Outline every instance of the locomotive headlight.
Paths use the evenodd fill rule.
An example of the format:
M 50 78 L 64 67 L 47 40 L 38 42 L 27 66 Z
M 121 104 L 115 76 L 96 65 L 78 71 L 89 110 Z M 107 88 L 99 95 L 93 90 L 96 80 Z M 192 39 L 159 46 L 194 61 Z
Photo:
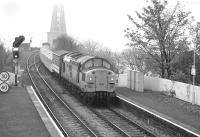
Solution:
M 114 81 L 114 79 L 115 78 L 111 77 L 111 81 Z
M 94 83 L 94 77 L 92 76 L 88 76 L 87 81 L 87 82 L 91 84 L 92 83 Z

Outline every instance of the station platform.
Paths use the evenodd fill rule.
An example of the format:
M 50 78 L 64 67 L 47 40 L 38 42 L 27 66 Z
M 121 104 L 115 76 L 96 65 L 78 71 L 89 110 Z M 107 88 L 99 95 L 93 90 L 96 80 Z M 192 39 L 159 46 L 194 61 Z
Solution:
M 117 95 L 119 98 L 123 98 L 136 106 L 139 106 L 140 108 L 144 108 L 144 110 L 150 112 L 155 115 L 163 118 L 179 126 L 189 130 L 197 134 L 195 135 L 200 136 L 200 107 L 196 105 L 192 105 L 192 104 L 181 100 L 174 97 L 170 97 L 159 92 L 147 91 L 142 92 L 138 92 L 122 87 L 118 87 L 116 91 Z
M 30 85 L 29 87 L 11 87 L 11 88 L 8 92 L 4 93 L 0 93 L 0 128 L 0 136 L 5 137 L 42 137 L 59 136 L 56 130 L 52 129 L 54 128 L 51 123 L 49 119 L 44 113 L 39 102 L 38 102 L 37 98 L 33 92 L 33 90 Z M 52 130 L 52 132 L 49 131 Z

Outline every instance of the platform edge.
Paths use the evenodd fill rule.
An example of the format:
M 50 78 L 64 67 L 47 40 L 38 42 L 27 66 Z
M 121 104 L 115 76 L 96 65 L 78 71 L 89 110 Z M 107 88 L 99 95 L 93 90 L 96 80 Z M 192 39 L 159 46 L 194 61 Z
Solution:
M 32 86 L 26 86 L 26 89 L 33 103 L 36 108 L 36 109 L 38 112 L 41 118 L 41 119 L 43 122 L 48 131 L 52 137 L 56 137 L 55 136 L 52 132 L 51 130 L 52 130 L 47 123 L 46 123 L 44 118 L 42 118 L 42 113 L 46 113 L 45 114 L 48 118 L 55 129 L 57 133 L 57 136 L 60 137 L 64 137 L 64 136 L 54 121 L 51 117 L 41 101 L 35 92 L 35 91 Z M 45 112 L 41 112 L 41 110 L 39 110 L 38 106 L 34 100 L 33 99 L 35 97 L 36 98 L 39 104 L 42 108 L 42 110 Z M 33 97 L 32 95 L 30 94 L 32 94 L 35 96 Z

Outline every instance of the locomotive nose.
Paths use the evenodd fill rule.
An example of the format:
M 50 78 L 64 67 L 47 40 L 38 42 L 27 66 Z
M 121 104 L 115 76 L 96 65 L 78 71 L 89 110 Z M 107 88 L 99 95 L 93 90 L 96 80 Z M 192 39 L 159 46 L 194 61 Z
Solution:
M 115 85 L 115 79 L 112 73 L 113 72 L 111 72 L 104 70 L 95 70 L 97 71 L 93 71 L 92 73 L 94 77 L 94 81 L 96 89 L 96 91 L 105 91 L 112 92 Z

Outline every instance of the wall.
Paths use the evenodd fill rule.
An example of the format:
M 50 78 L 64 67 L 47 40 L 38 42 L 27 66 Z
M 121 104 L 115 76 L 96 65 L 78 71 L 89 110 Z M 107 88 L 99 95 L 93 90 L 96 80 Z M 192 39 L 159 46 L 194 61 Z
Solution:
M 127 76 L 129 75 L 125 74 L 119 74 L 118 79 L 118 87 L 127 87 Z
M 129 70 L 126 74 L 119 74 L 118 81 L 118 86 L 121 87 L 126 87 L 136 91 L 143 92 L 144 90 L 144 77 L 143 73 L 135 71 L 133 71 Z
M 200 105 L 200 87 L 198 86 L 194 86 L 195 93 L 194 91 L 193 93 L 193 85 L 188 84 L 176 81 L 172 81 L 167 79 L 164 79 L 156 77 L 144 76 L 142 77 L 141 73 L 136 72 L 132 71 L 133 72 L 128 71 L 128 73 L 124 74 L 119 74 L 118 81 L 118 86 L 121 87 L 125 87 L 138 91 L 148 90 L 160 92 L 165 92 L 170 93 L 170 91 L 174 91 L 176 95 L 176 97 L 182 100 L 193 103 L 199 105 Z
M 200 105 L 200 87 L 198 86 L 194 86 L 194 88 L 195 92 L 193 94 L 193 85 L 188 84 L 176 81 L 172 81 L 167 79 L 165 79 L 154 77 L 144 76 L 144 89 L 146 90 L 150 90 L 160 92 L 166 92 L 175 91 L 176 97 L 182 100 L 196 104 Z

